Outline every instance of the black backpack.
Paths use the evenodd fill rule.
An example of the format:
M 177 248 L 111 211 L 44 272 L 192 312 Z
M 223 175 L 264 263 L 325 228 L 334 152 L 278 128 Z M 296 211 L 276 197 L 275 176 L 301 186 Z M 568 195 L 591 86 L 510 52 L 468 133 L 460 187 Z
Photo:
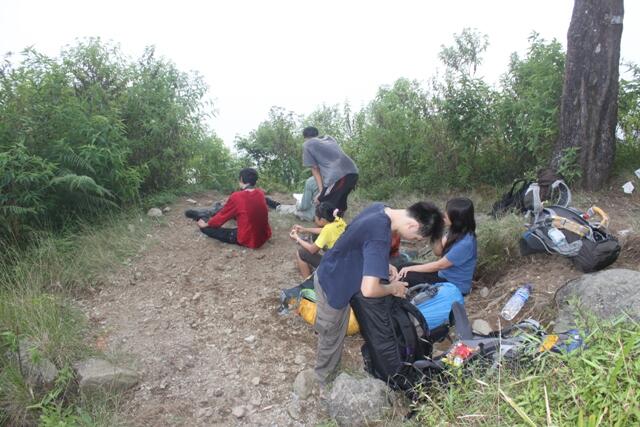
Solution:
M 378 298 L 368 298 L 359 293 L 351 299 L 351 305 L 359 324 L 361 334 L 365 341 L 361 349 L 365 366 L 365 370 L 375 377 L 387 382 L 392 388 L 408 391 L 412 390 L 419 379 L 418 373 L 412 366 L 415 361 L 431 358 L 434 342 L 445 337 L 448 331 L 448 327 L 442 328 L 431 333 L 422 314 L 415 306 L 405 299 L 389 296 Z
M 491 211 L 489 215 L 495 218 L 511 210 L 517 213 L 524 213 L 528 210 L 524 206 L 524 195 L 532 182 L 532 181 L 525 179 L 519 179 L 513 182 L 511 189 L 508 192 L 504 193 L 500 200 L 494 203 Z
M 521 179 L 514 181 L 510 190 L 501 197 L 501 199 L 494 204 L 489 215 L 496 218 L 505 213 L 512 211 L 520 214 L 524 214 L 530 211 L 538 211 L 542 206 L 542 202 L 549 201 L 555 205 L 568 206 L 571 202 L 571 193 L 562 176 L 550 168 L 543 168 L 538 171 L 536 181 Z

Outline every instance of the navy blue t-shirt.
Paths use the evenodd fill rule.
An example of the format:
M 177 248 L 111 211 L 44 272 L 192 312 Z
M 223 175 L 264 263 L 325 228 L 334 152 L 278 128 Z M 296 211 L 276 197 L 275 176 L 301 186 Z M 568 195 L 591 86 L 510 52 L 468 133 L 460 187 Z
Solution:
M 332 308 L 341 309 L 347 306 L 351 298 L 360 290 L 363 276 L 371 276 L 388 280 L 389 256 L 391 241 L 391 221 L 384 211 L 385 206 L 381 203 L 374 203 L 362 211 L 350 224 L 332 248 L 325 253 L 317 270 L 318 279 L 327 297 L 327 301 Z

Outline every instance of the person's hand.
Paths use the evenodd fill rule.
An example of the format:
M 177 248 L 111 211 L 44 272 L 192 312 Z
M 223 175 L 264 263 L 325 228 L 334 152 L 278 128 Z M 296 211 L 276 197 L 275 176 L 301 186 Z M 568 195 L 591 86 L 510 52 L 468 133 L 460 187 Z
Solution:
M 297 241 L 298 239 L 298 234 L 296 230 L 294 229 L 292 229 L 289 234 L 289 236 L 292 240 Z
M 303 227 L 301 225 L 295 224 L 292 229 L 293 230 L 294 230 L 299 233 L 303 231 Z
M 398 271 L 396 267 L 390 264 L 389 267 L 389 281 L 392 282 L 398 279 Z
M 199 219 L 197 222 L 198 227 L 202 229 L 202 228 L 206 228 L 208 225 L 203 219 Z
M 319 200 L 320 194 L 320 193 L 316 195 L 313 200 L 315 205 L 317 205 L 321 202 Z
M 407 285 L 408 287 L 408 283 L 405 282 L 395 281 L 388 285 L 392 287 L 392 295 L 397 297 L 404 298 L 405 298 L 408 290 Z
M 397 274 L 397 279 L 400 280 L 405 278 L 408 272 L 414 271 L 414 270 L 413 266 L 405 266 L 407 267 L 403 267 Z

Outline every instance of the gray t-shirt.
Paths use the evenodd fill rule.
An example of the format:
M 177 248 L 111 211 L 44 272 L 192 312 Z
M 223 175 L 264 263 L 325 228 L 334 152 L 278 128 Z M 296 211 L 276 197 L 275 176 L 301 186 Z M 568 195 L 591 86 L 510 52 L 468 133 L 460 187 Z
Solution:
M 322 177 L 324 188 L 329 187 L 341 178 L 349 174 L 357 174 L 358 170 L 352 159 L 346 155 L 334 139 L 328 135 L 324 137 L 312 138 L 304 142 L 303 149 L 303 165 L 306 167 L 318 166 Z

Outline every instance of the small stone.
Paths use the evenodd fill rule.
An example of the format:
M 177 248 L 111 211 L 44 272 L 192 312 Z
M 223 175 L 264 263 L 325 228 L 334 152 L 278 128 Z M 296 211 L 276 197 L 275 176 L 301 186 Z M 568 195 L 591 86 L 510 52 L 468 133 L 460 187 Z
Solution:
M 298 365 L 304 365 L 306 361 L 306 358 L 302 355 L 297 355 L 294 360 L 294 363 Z
M 135 231 L 135 227 L 133 226 L 135 225 L 129 224 L 128 223 L 127 228 L 130 233 L 134 233 Z
M 152 217 L 162 217 L 163 215 L 162 211 L 160 209 L 156 208 L 152 208 L 148 210 L 147 215 L 147 216 Z
M 255 396 L 251 398 L 250 403 L 253 406 L 257 407 L 261 405 L 262 401 L 261 397 L 259 396 Z
M 260 377 L 254 377 L 251 379 L 251 383 L 255 386 L 258 386 L 260 383 Z
M 316 385 L 316 377 L 314 369 L 308 369 L 299 373 L 296 378 L 293 385 L 293 390 L 295 394 L 301 399 L 306 399 L 312 394 L 314 386 Z
M 167 213 L 171 211 L 171 208 L 170 207 L 166 207 L 162 209 L 163 213 Z
M 207 408 L 203 408 L 199 409 L 196 415 L 199 418 L 204 418 L 209 417 L 213 415 L 213 409 L 209 407 L 205 407 Z
M 233 408 L 232 409 L 232 414 L 237 418 L 241 418 L 245 416 L 246 411 L 244 406 L 237 406 Z
M 478 333 L 482 335 L 487 335 L 493 331 L 493 330 L 488 322 L 482 319 L 475 319 L 472 325 L 472 329 Z
M 216 388 L 213 394 L 215 397 L 219 397 L 223 396 L 224 392 L 223 389 L 219 388 L 217 390 Z
M 282 365 L 279 365 L 277 369 L 279 373 L 283 373 L 286 372 L 286 367 Z
M 202 293 L 198 292 L 193 295 L 192 300 L 193 301 L 195 302 L 199 300 L 201 296 L 201 294 Z
M 487 298 L 489 294 L 489 289 L 486 287 L 482 287 L 480 290 L 480 296 L 483 298 Z
M 134 274 L 134 276 L 135 280 L 139 280 L 142 279 L 142 273 L 140 271 L 136 271 Z
M 299 420 L 301 416 L 301 411 L 300 402 L 296 399 L 295 399 L 287 405 L 287 412 L 291 418 L 295 420 Z
M 255 342 L 256 338 L 254 335 L 251 335 L 247 337 L 243 340 L 248 343 L 252 343 Z
M 186 202 L 192 205 L 196 205 L 198 202 L 195 200 L 191 199 L 187 199 Z

